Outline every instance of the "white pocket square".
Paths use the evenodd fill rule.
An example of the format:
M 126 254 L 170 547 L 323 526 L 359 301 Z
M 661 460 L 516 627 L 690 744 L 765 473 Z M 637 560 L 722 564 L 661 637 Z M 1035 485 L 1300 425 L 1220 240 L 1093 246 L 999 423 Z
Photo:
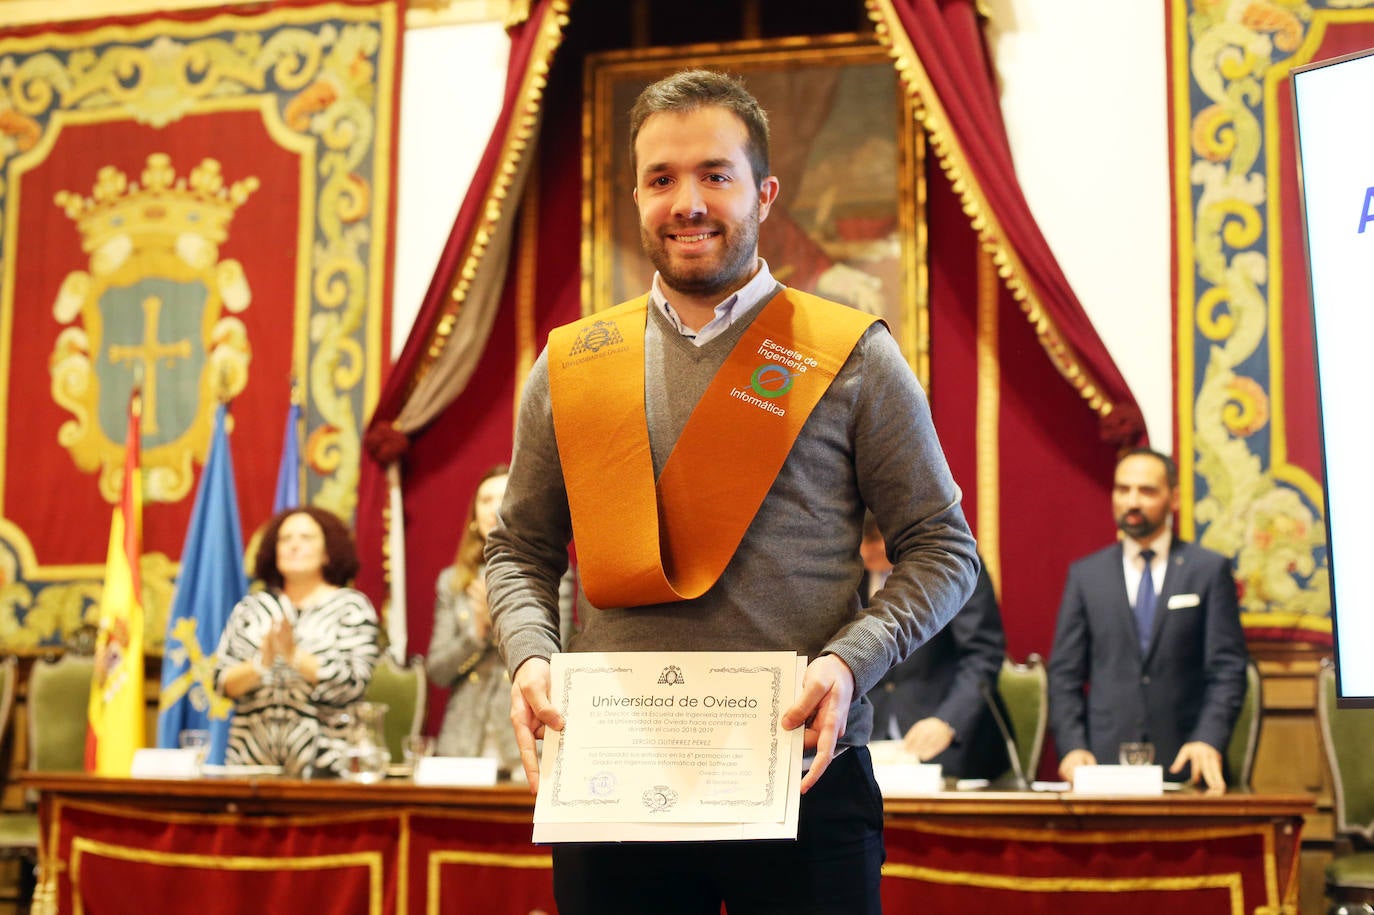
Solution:
M 1170 597 L 1167 604 L 1168 610 L 1181 609 L 1200 606 L 1200 598 L 1198 594 L 1178 594 Z

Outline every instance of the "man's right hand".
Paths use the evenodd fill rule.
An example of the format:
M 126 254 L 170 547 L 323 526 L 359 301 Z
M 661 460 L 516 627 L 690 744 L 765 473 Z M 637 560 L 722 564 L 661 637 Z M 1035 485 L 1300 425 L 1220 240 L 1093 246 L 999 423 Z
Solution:
M 537 792 L 539 773 L 539 763 L 536 740 L 543 738 L 546 726 L 560 732 L 564 725 L 563 717 L 550 701 L 551 683 L 550 663 L 546 658 L 532 657 L 523 662 L 513 678 L 511 692 L 511 718 L 522 764 L 531 792 Z
M 1060 763 L 1059 770 L 1060 777 L 1065 781 L 1072 783 L 1074 772 L 1079 766 L 1096 764 L 1095 756 L 1089 751 L 1085 749 L 1075 749 L 1066 754 Z

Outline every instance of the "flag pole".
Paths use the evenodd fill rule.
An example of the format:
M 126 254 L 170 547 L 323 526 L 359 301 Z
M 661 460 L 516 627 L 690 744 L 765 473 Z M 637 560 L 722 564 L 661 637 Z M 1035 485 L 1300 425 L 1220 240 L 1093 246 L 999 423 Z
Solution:
M 112 511 L 106 569 L 100 602 L 95 668 L 90 688 L 85 763 L 86 770 L 98 775 L 127 777 L 131 774 L 134 752 L 145 744 L 144 705 L 144 617 L 139 565 L 141 557 L 142 517 L 141 447 L 142 379 L 141 365 L 136 364 L 129 398 L 125 445 L 125 464 L 120 499 Z
M 218 647 L 233 606 L 249 591 L 244 569 L 243 544 L 229 435 L 231 398 L 223 398 L 217 408 L 208 457 L 202 472 L 182 549 L 179 572 L 168 617 L 159 702 L 158 743 L 161 747 L 178 747 L 182 731 L 208 731 L 209 748 L 204 762 L 214 764 L 224 763 L 234 703 L 214 689 Z

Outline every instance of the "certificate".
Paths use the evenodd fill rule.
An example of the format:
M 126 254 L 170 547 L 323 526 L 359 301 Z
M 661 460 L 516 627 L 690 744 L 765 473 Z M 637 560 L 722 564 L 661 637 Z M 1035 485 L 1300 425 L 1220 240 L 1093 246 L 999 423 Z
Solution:
M 653 841 L 795 837 L 803 730 L 785 731 L 779 726 L 783 712 L 795 702 L 806 660 L 791 652 L 626 652 L 555 654 L 551 660 L 551 701 L 564 714 L 564 731 L 546 730 L 535 811 L 534 841 Z

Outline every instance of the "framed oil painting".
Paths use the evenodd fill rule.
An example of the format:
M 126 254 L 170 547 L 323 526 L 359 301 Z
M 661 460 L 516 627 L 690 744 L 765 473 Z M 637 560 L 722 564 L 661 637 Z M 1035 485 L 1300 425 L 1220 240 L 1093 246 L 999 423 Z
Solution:
M 924 139 L 909 110 L 890 57 L 870 36 L 840 35 L 821 38 L 785 39 L 609 52 L 589 56 L 585 75 L 583 182 L 583 313 L 594 313 L 647 291 L 653 269 L 641 251 L 628 137 L 628 112 L 641 89 L 680 68 L 701 67 L 739 75 L 768 113 L 771 125 L 771 169 L 780 182 L 780 194 L 760 232 L 760 252 L 779 281 L 884 317 L 922 384 L 929 385 Z

